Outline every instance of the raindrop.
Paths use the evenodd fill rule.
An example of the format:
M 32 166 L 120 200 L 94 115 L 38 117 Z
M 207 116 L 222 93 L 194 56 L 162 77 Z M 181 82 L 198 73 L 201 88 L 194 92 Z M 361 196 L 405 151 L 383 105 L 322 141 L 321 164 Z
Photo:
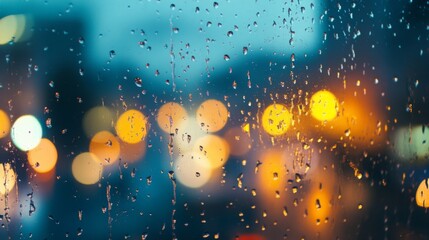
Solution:
M 83 233 L 83 229 L 82 228 L 78 228 L 77 231 L 77 236 L 81 236 Z
M 136 77 L 134 80 L 136 86 L 138 87 L 142 87 L 142 79 L 140 77 Z
M 78 40 L 79 44 L 84 44 L 85 41 L 83 37 L 80 37 Z

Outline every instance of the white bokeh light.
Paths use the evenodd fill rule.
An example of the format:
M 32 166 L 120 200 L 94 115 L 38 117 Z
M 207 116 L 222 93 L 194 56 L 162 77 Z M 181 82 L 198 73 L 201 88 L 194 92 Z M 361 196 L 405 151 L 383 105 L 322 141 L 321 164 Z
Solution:
M 14 123 L 11 129 L 11 138 L 14 145 L 19 149 L 23 151 L 28 151 L 35 148 L 40 142 L 42 137 L 42 128 L 38 120 L 34 116 L 30 115 L 25 115 L 18 118 Z

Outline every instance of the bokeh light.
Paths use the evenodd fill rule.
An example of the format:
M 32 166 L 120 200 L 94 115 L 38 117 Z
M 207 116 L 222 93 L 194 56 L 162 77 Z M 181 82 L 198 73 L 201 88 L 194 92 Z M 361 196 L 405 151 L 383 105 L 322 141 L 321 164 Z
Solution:
M 184 153 L 192 150 L 195 144 L 196 140 L 208 133 L 204 132 L 200 127 L 195 117 L 190 117 L 185 121 L 184 121 L 179 125 L 177 134 L 174 134 L 173 141 L 173 145 L 174 149 L 177 149 L 180 153 Z
M 91 185 L 97 183 L 100 179 L 102 175 L 103 169 L 103 165 L 94 153 L 84 152 L 75 157 L 72 163 L 72 173 L 75 179 L 80 183 L 86 185 Z
M 264 130 L 269 134 L 273 136 L 277 136 L 282 135 L 287 132 L 287 131 L 291 124 L 292 120 L 292 116 L 288 110 L 287 109 L 285 105 L 279 104 L 275 104 L 269 105 L 264 111 L 262 117 L 262 125 Z
M 57 150 L 55 146 L 49 139 L 43 138 L 37 146 L 37 147 L 27 152 L 28 161 L 30 165 L 36 172 L 41 173 L 46 173 L 52 170 L 55 166 L 57 162 L 58 156 Z
M 87 112 L 86 113 L 83 118 L 83 128 L 87 136 L 90 137 L 99 132 L 104 130 L 106 131 L 110 131 L 113 127 L 113 116 L 112 111 L 108 108 L 103 106 L 99 106 L 91 109 Z
M 416 157 L 416 151 L 414 145 L 414 141 L 412 140 L 411 129 L 408 127 L 401 127 L 397 129 L 396 129 L 393 135 L 393 146 L 395 154 L 401 159 L 404 160 L 409 160 Z
M 320 189 L 317 187 L 313 187 L 307 197 L 306 208 L 308 212 L 308 218 L 310 221 L 310 225 L 317 226 L 328 223 L 333 218 L 331 215 L 333 205 L 332 207 L 331 194 L 324 189 Z
M 111 133 L 107 131 L 101 131 L 93 136 L 90 142 L 89 148 L 89 152 L 90 152 L 96 155 L 103 165 L 109 165 L 115 163 L 119 159 L 120 151 L 120 145 L 116 137 Z
M 0 139 L 3 138 L 9 134 L 11 125 L 10 120 L 8 116 L 4 111 L 0 110 Z
M 260 160 L 262 164 L 259 165 L 255 171 L 257 174 L 257 180 L 258 190 L 261 194 L 266 202 L 270 202 L 274 199 L 281 197 L 280 193 L 282 193 L 286 185 L 287 179 L 287 175 L 286 162 L 284 158 L 284 152 L 280 149 L 268 149 L 261 153 Z
M 406 126 L 396 129 L 393 135 L 393 143 L 394 151 L 399 158 L 403 160 L 422 159 L 426 159 L 429 154 L 429 134 L 424 125 L 411 126 L 413 127 Z
M 249 134 L 244 131 L 241 127 L 236 127 L 230 129 L 225 133 L 224 138 L 231 147 L 230 146 L 230 151 L 231 155 L 237 156 L 241 156 L 245 154 L 250 150 L 252 141 Z
M 133 144 L 137 143 L 141 141 L 146 137 L 147 131 L 147 121 L 145 116 L 140 112 L 136 110 L 128 110 L 122 114 L 117 121 L 115 126 L 116 132 L 119 138 L 123 141 L 128 143 Z
M 335 95 L 330 92 L 326 90 L 321 90 L 312 95 L 310 102 L 310 107 L 311 115 L 316 119 L 320 121 L 328 121 L 332 120 L 337 116 L 339 107 L 338 101 L 335 96 Z
M 216 132 L 222 129 L 226 124 L 228 120 L 228 110 L 222 102 L 212 99 L 210 99 L 203 102 L 199 107 L 196 112 L 196 117 L 197 121 L 202 129 L 208 132 Z
M 23 151 L 27 151 L 32 149 L 36 147 L 40 143 L 42 136 L 42 128 L 38 120 L 33 116 L 29 115 L 25 115 L 18 118 L 14 123 L 11 130 L 11 137 L 12 141 L 17 148 Z
M 207 183 L 210 179 L 212 173 L 211 169 L 200 163 L 205 162 L 209 161 L 205 156 L 198 152 L 188 152 L 182 155 L 181 155 L 176 159 L 175 168 L 175 173 L 178 181 L 182 184 L 188 187 L 193 188 L 197 188 L 201 187 Z
M 421 207 L 428 208 L 429 208 L 429 179 L 424 179 L 420 184 L 416 192 L 416 204 Z
M 364 148 L 368 150 L 379 149 L 386 145 L 386 135 L 388 128 L 386 117 L 382 113 L 380 103 L 375 96 L 368 93 L 365 95 L 355 95 L 351 93 L 343 91 L 341 95 L 341 101 L 338 101 L 338 105 L 335 110 L 336 114 L 332 120 L 321 120 L 314 117 L 310 113 L 311 119 L 305 115 L 300 122 L 300 131 L 304 134 L 312 134 L 316 133 L 329 140 L 340 140 L 346 146 Z M 331 104 L 331 110 L 336 108 L 332 104 Z M 323 105 L 321 101 L 319 106 Z M 335 91 L 340 93 L 340 90 Z
M 14 171 L 9 163 L 0 163 L 0 194 L 4 194 L 2 195 L 9 193 L 14 187 L 16 183 L 16 176 L 17 178 L 15 171 Z
M 411 136 L 412 138 L 412 143 L 415 149 L 416 156 L 420 159 L 426 159 L 429 155 L 429 132 L 426 126 L 424 125 L 417 125 L 412 128 Z
M 187 113 L 183 106 L 177 103 L 173 102 L 168 102 L 163 105 L 158 111 L 157 120 L 157 122 L 159 126 L 164 132 L 169 133 L 173 133 L 181 124 L 183 122 L 187 119 Z
M 10 15 L 0 19 L 0 45 L 6 44 L 12 41 L 16 42 L 20 39 L 24 32 L 26 23 L 25 16 L 23 15 Z
M 195 143 L 193 150 L 195 152 L 199 152 L 206 157 L 207 161 L 200 161 L 205 167 L 213 169 L 218 168 L 224 165 L 228 160 L 229 156 L 230 148 L 227 142 L 222 138 L 215 135 L 207 135 L 198 139 Z

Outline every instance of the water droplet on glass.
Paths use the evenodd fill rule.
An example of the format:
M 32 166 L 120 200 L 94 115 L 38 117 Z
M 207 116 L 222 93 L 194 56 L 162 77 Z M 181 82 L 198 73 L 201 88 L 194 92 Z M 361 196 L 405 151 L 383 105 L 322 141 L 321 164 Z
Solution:
M 142 87 L 142 79 L 140 77 L 136 77 L 134 80 L 136 86 L 138 87 Z

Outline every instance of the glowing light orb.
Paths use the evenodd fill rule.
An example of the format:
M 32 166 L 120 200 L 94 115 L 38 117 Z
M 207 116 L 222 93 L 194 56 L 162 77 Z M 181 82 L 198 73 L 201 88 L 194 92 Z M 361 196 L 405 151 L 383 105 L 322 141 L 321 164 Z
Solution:
M 423 159 L 429 156 L 429 130 L 427 127 L 419 125 L 420 126 L 417 126 L 413 127 L 411 134 L 413 142 L 412 141 L 413 146 L 414 144 L 415 152 L 418 158 Z
M 217 100 L 210 99 L 203 102 L 199 107 L 196 112 L 196 117 L 197 121 L 200 125 L 201 128 L 208 132 L 216 132 L 222 129 L 226 125 L 228 118 L 228 113 L 227 109 L 223 103 Z
M 12 169 L 10 164 L 8 163 L 0 163 L 0 194 L 4 195 L 10 192 L 14 187 L 16 183 L 16 174 L 14 170 Z
M 195 144 L 196 140 L 203 136 L 207 134 L 207 133 L 200 128 L 198 123 L 196 119 L 193 117 L 189 117 L 187 120 L 182 122 L 178 127 L 178 131 L 174 135 L 173 142 L 174 150 L 178 150 L 179 153 L 184 153 L 192 150 Z
M 26 23 L 24 15 L 10 15 L 0 19 L 0 45 L 6 44 L 12 41 L 16 42 L 23 35 Z
M 157 122 L 159 126 L 164 132 L 169 133 L 173 133 L 181 124 L 181 123 L 187 119 L 187 113 L 186 111 L 180 104 L 172 102 L 170 102 L 165 104 L 159 109 L 157 118 Z
M 46 173 L 52 170 L 55 166 L 57 162 L 58 156 L 57 150 L 55 146 L 49 139 L 43 138 L 37 146 L 37 147 L 27 152 L 28 161 L 31 167 L 37 172 L 42 173 Z
M 72 173 L 75 179 L 80 183 L 86 185 L 91 185 L 97 183 L 100 179 L 102 175 L 103 170 L 103 166 L 100 161 L 95 154 L 87 152 L 82 153 L 75 157 L 72 163 Z
M 175 175 L 180 183 L 188 187 L 193 188 L 197 188 L 201 187 L 207 183 L 210 179 L 212 174 L 211 169 L 200 163 L 208 161 L 206 157 L 198 152 L 188 152 L 183 155 L 177 158 L 175 166 Z
M 311 97 L 310 103 L 310 107 L 311 115 L 316 119 L 320 121 L 328 121 L 332 120 L 337 116 L 338 112 L 339 104 L 334 94 L 326 90 L 322 90 L 317 92 Z
M 244 155 L 245 154 L 250 150 L 251 146 L 252 140 L 248 134 L 242 128 L 238 127 L 236 128 L 232 128 L 228 130 L 224 136 L 225 139 L 229 145 L 230 147 L 231 145 L 230 151 L 231 155 L 238 156 Z
M 429 208 L 429 179 L 424 179 L 420 184 L 416 192 L 416 204 L 421 207 L 428 208 Z
M 111 133 L 107 131 L 101 131 L 94 135 L 90 142 L 89 148 L 89 152 L 90 152 L 96 155 L 103 165 L 110 165 L 114 163 L 119 159 L 120 151 L 120 145 L 118 141 L 115 136 Z
M 128 110 L 121 115 L 116 123 L 115 129 L 119 138 L 124 142 L 133 144 L 137 143 L 141 141 L 146 137 L 147 131 L 147 121 L 145 116 L 140 112 L 136 110 Z
M 8 116 L 4 111 L 0 110 L 0 139 L 3 138 L 9 134 L 10 129 L 11 125 L 10 120 Z
M 42 128 L 38 120 L 33 116 L 29 115 L 25 115 L 18 118 L 14 123 L 11 130 L 11 137 L 12 141 L 17 148 L 23 151 L 27 151 L 32 149 L 36 147 L 40 143 L 42 136 Z
M 273 136 L 277 136 L 282 135 L 287 132 L 287 131 L 291 124 L 292 120 L 292 114 L 287 110 L 286 106 L 285 106 L 281 104 L 272 104 L 267 107 L 264 111 L 262 117 L 262 125 L 264 130 L 269 134 Z
M 419 125 L 411 128 L 407 127 L 402 127 L 397 129 L 394 134 L 393 144 L 396 155 L 403 160 L 420 159 L 425 159 L 429 154 L 429 131 L 423 126 Z
M 198 139 L 195 143 L 193 150 L 194 152 L 198 152 L 206 157 L 207 161 L 200 161 L 205 167 L 213 169 L 218 168 L 224 165 L 228 161 L 230 149 L 228 143 L 223 139 L 215 135 L 207 135 Z
M 104 130 L 109 131 L 112 129 L 113 125 L 113 116 L 112 111 L 108 108 L 103 106 L 99 106 L 91 109 L 87 112 L 86 113 L 83 118 L 83 128 L 87 136 L 90 137 L 99 132 Z

